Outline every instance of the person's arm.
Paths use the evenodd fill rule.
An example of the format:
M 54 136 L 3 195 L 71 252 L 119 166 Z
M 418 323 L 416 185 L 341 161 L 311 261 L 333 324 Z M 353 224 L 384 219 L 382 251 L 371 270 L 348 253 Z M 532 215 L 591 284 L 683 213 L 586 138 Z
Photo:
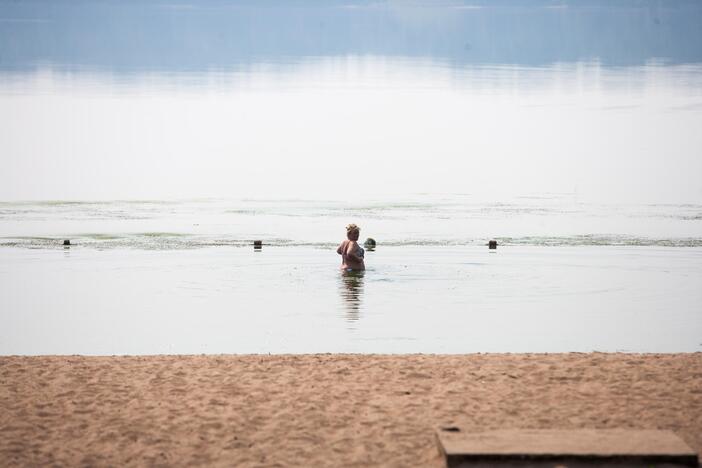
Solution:
M 348 258 L 357 263 L 361 263 L 363 262 L 363 258 L 356 255 L 356 246 L 357 246 L 356 242 L 350 241 L 352 242 L 348 242 L 348 244 L 346 248 L 346 253 Z
M 348 241 L 343 241 L 340 245 L 337 250 L 337 253 L 341 255 L 343 254 L 346 247 L 346 245 Z

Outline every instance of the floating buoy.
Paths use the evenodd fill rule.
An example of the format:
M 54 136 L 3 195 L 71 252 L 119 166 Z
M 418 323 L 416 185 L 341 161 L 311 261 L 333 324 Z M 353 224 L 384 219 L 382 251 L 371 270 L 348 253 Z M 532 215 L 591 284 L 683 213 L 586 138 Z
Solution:
M 66 239 L 67 240 L 63 240 L 63 245 L 66 246 L 70 246 L 71 244 L 70 240 Z
M 497 248 L 497 241 L 493 240 L 490 240 L 488 245 L 489 247 L 489 249 L 493 250 Z
M 263 245 L 261 240 L 256 240 L 253 242 L 254 248 L 254 250 L 261 250 Z
M 376 241 L 372 238 L 367 238 L 364 243 L 364 247 L 368 250 L 373 251 L 376 246 Z

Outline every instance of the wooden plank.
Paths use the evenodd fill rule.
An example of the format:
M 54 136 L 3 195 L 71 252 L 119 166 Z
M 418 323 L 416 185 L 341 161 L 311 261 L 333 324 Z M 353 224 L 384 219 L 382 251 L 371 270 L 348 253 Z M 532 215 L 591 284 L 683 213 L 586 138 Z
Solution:
M 505 466 L 593 467 L 614 466 L 621 467 L 650 466 L 698 466 L 698 455 L 683 441 L 671 431 L 615 429 L 549 430 L 527 430 L 521 429 L 478 432 L 464 432 L 457 428 L 440 428 L 436 433 L 440 451 L 444 454 L 448 467 Z

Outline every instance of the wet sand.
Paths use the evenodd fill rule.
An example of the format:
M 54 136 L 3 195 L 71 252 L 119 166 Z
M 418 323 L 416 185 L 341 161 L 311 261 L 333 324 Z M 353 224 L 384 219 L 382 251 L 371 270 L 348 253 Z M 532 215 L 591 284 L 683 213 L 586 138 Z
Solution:
M 67 465 L 276 466 L 443 466 L 432 431 L 440 425 L 458 425 L 468 430 L 511 428 L 631 428 L 672 430 L 698 452 L 702 452 L 702 354 L 589 354 L 387 355 L 337 355 L 81 357 L 0 357 L 0 459 L 5 466 Z

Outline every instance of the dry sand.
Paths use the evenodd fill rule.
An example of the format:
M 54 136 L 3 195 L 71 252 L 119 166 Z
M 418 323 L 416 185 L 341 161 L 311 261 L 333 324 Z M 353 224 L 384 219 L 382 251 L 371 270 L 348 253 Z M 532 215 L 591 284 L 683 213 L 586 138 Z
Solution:
M 696 451 L 702 451 L 702 353 L 669 355 L 593 354 L 431 356 L 427 355 L 175 356 L 133 357 L 0 357 L 0 463 L 4 466 L 70 465 L 361 466 L 443 466 L 432 431 L 439 425 L 458 425 L 468 430 L 507 428 L 619 428 L 672 429 Z

